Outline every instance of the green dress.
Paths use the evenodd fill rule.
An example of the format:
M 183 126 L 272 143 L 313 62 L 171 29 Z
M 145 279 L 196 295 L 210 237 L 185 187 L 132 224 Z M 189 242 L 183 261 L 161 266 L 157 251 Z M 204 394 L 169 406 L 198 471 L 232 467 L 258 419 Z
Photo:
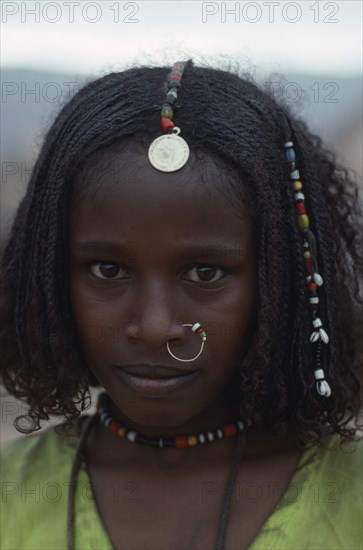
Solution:
M 297 469 L 283 497 L 249 546 L 249 550 L 331 550 L 340 549 L 351 550 L 363 548 L 362 487 L 362 440 L 340 449 L 338 435 L 329 436 L 328 449 L 311 446 L 301 456 Z M 67 504 L 70 473 L 78 439 L 77 428 L 67 437 L 58 435 L 52 427 L 42 433 L 26 437 L 4 445 L 0 456 L 2 497 L 0 519 L 1 523 L 0 548 L 4 550 L 65 550 L 67 546 Z M 75 499 L 75 550 L 114 550 L 111 541 L 96 508 L 86 467 L 83 462 L 78 475 Z

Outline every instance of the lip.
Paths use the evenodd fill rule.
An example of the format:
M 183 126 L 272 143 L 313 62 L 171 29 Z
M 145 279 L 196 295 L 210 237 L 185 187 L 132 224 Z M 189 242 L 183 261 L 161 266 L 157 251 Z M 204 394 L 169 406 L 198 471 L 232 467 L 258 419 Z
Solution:
M 132 375 L 150 379 L 158 379 L 176 377 L 190 373 L 195 371 L 195 369 L 182 369 L 167 367 L 162 365 L 143 363 L 144 364 L 122 365 L 115 365 L 116 368 L 121 369 Z
M 154 376 L 150 377 L 141 376 L 137 374 L 126 371 L 126 369 L 115 366 L 113 368 L 118 378 L 122 382 L 132 390 L 145 396 L 150 397 L 159 397 L 173 392 L 185 387 L 193 382 L 200 373 L 200 371 L 177 371 L 177 369 L 169 369 L 167 370 L 177 372 L 177 376 L 166 376 L 158 378 Z M 150 366 L 145 370 L 150 374 Z

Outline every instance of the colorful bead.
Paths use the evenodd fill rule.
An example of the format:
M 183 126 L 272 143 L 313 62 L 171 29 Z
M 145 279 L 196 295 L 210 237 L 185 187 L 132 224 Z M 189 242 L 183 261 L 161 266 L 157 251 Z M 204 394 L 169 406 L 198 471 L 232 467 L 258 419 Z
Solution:
M 295 194 L 295 200 L 298 201 L 304 201 L 305 199 L 305 195 L 303 193 L 299 192 L 298 192 L 296 193 Z
M 173 438 L 151 438 L 138 433 L 132 430 L 128 430 L 118 422 L 114 416 L 109 412 L 107 408 L 110 404 L 110 398 L 104 393 L 99 395 L 96 409 L 102 422 L 111 432 L 132 442 L 146 444 L 153 447 L 166 448 L 186 448 L 213 441 L 217 438 L 222 439 L 225 437 L 232 437 L 244 429 L 245 425 L 251 426 L 252 422 L 247 418 L 244 423 L 239 419 L 233 423 L 227 424 L 213 431 L 209 431 L 205 434 L 201 433 L 197 435 L 192 435 L 188 436 L 180 435 Z
M 195 323 L 192 327 L 191 329 L 192 331 L 200 336 L 203 342 L 205 342 L 207 338 L 207 335 L 203 328 L 201 327 L 200 323 Z
M 293 148 L 287 148 L 285 151 L 285 155 L 288 162 L 294 162 L 296 158 L 295 152 Z
M 305 206 L 304 203 L 297 203 L 296 206 L 296 210 L 298 214 L 306 214 Z
M 137 433 L 134 431 L 128 431 L 127 436 L 126 436 L 129 441 L 134 442 L 135 442 L 136 437 Z
M 323 284 L 323 280 L 321 276 L 317 273 L 314 273 L 313 275 L 313 279 L 318 286 L 322 286 Z
M 168 93 L 166 97 L 166 99 L 170 104 L 174 104 L 177 99 L 177 93 L 175 88 L 171 88 Z
M 294 191 L 300 191 L 303 187 L 302 183 L 300 182 L 302 181 L 297 180 L 293 182 L 293 187 Z
M 299 226 L 303 229 L 307 229 L 309 226 L 309 219 L 307 215 L 305 214 L 298 216 L 298 222 Z
M 233 424 L 227 424 L 222 427 L 224 433 L 226 437 L 230 437 L 236 434 L 237 430 L 235 425 Z
M 161 111 L 161 117 L 164 118 L 173 119 L 173 115 L 174 115 L 173 111 L 170 105 L 168 104 L 164 104 Z
M 175 447 L 178 448 L 187 448 L 188 446 L 188 441 L 187 437 L 183 436 L 176 436 L 175 441 Z
M 163 132 L 167 132 L 175 126 L 174 122 L 168 118 L 161 118 L 161 125 Z
M 117 433 L 119 428 L 119 426 L 117 422 L 113 421 L 112 420 L 109 426 L 110 431 L 114 433 Z
M 294 171 L 290 172 L 290 178 L 294 180 L 296 180 L 300 179 L 300 175 L 298 170 L 292 170 Z

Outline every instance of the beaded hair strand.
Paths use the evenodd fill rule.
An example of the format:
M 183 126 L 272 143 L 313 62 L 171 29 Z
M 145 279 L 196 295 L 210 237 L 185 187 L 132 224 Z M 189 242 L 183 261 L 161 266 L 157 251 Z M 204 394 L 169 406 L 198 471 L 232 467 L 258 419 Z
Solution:
M 284 113 L 281 113 L 285 132 L 285 156 L 289 171 L 289 177 L 292 183 L 291 188 L 297 216 L 297 223 L 302 233 L 303 241 L 302 250 L 304 261 L 306 275 L 307 293 L 309 304 L 313 330 L 310 336 L 310 343 L 314 346 L 313 353 L 315 360 L 314 376 L 316 381 L 316 389 L 319 395 L 326 397 L 330 397 L 332 392 L 321 364 L 322 344 L 328 345 L 329 341 L 329 337 L 326 331 L 323 327 L 321 316 L 318 312 L 319 306 L 319 294 L 322 290 L 323 282 L 323 278 L 319 273 L 317 261 L 317 246 L 315 236 L 310 227 L 310 221 L 306 211 L 305 200 L 305 196 L 303 192 L 303 184 L 301 181 L 300 173 L 296 166 L 297 157 L 292 136 L 292 131 Z

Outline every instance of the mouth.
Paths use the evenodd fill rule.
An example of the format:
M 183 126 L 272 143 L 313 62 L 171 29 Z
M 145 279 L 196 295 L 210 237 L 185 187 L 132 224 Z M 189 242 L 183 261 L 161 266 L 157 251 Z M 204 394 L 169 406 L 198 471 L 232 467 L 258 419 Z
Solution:
M 155 365 L 144 363 L 143 364 L 127 365 L 120 366 L 115 364 L 116 369 L 121 369 L 127 373 L 133 376 L 138 376 L 143 378 L 154 379 L 174 378 L 195 372 L 195 370 L 185 369 L 180 369 L 168 367 L 160 365 Z
M 159 397 L 184 388 L 195 380 L 201 372 L 196 370 L 189 371 L 160 366 L 133 365 L 124 367 L 116 366 L 112 367 L 119 380 L 130 389 L 138 393 L 148 397 Z

